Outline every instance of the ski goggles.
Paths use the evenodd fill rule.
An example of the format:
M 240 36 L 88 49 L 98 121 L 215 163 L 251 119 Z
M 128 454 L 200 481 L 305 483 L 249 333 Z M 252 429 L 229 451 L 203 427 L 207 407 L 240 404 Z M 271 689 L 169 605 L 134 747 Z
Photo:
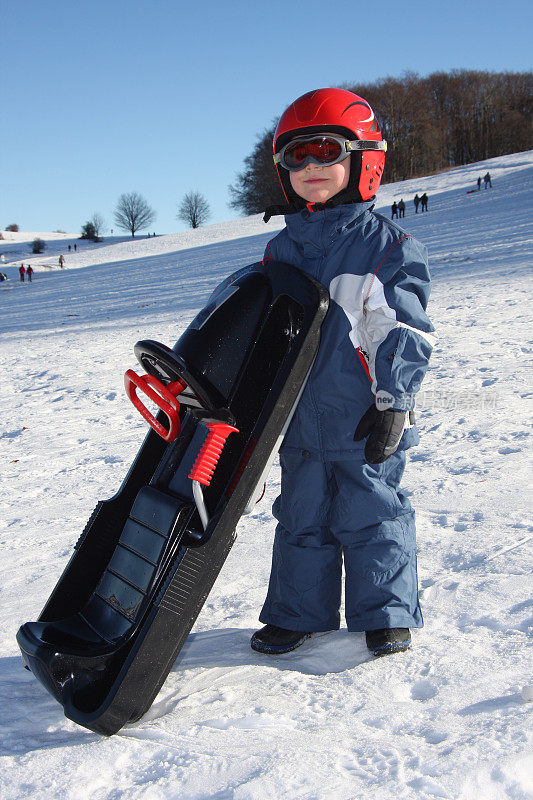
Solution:
M 295 138 L 285 145 L 274 157 L 274 164 L 279 165 L 290 171 L 299 171 L 310 163 L 314 163 L 323 166 L 330 166 L 344 160 L 354 151 L 378 150 L 386 152 L 387 146 L 386 141 L 349 140 L 344 137 L 331 134 Z

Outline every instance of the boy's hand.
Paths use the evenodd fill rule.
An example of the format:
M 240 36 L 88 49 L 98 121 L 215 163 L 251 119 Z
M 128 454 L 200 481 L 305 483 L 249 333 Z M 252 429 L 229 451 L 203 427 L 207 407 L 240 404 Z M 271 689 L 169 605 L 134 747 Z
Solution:
M 368 436 L 365 446 L 365 458 L 370 463 L 377 464 L 382 463 L 390 457 L 397 449 L 405 427 L 406 412 L 388 409 L 383 411 L 377 409 L 373 404 L 364 414 L 357 427 L 354 437 L 354 441 L 359 441 Z

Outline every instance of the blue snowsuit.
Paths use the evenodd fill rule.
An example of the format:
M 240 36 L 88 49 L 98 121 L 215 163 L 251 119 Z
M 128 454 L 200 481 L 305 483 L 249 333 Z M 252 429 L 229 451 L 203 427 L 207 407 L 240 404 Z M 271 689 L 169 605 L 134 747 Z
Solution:
M 343 560 L 345 573 L 345 614 L 348 630 L 361 631 L 389 627 L 421 627 L 423 622 L 418 600 L 414 511 L 399 485 L 405 465 L 405 450 L 419 441 L 416 426 L 405 429 L 398 450 L 382 464 L 368 464 L 364 457 L 365 440 L 354 442 L 354 432 L 363 414 L 384 392 L 394 410 L 412 410 L 432 348 L 432 326 L 425 312 L 429 293 L 429 276 L 425 248 L 396 224 L 373 211 L 373 201 L 287 215 L 285 228 L 268 244 L 264 258 L 290 263 L 309 273 L 329 289 L 332 302 L 323 325 L 320 349 L 280 450 L 282 473 L 281 493 L 272 508 L 277 524 L 268 594 L 259 621 L 295 631 L 323 631 L 339 628 Z

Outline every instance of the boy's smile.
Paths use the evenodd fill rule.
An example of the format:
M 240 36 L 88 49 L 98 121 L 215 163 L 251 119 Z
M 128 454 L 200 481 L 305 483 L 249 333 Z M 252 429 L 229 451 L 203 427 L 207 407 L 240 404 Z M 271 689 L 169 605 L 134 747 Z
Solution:
M 299 171 L 290 171 L 290 178 L 291 186 L 297 194 L 308 202 L 323 203 L 330 199 L 348 185 L 350 173 L 350 157 L 340 162 L 327 167 L 311 163 Z

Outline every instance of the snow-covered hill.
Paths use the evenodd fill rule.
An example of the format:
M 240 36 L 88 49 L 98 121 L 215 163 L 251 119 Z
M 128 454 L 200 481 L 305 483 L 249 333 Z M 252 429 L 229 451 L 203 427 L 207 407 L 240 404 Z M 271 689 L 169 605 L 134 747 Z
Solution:
M 290 655 L 264 658 L 248 648 L 267 585 L 274 525 L 269 508 L 279 489 L 279 470 L 274 468 L 265 500 L 239 526 L 238 539 L 186 645 L 147 717 L 106 740 L 64 719 L 61 708 L 22 667 L 14 637 L 20 623 L 38 616 L 97 500 L 109 497 L 118 488 L 145 433 L 145 424 L 123 395 L 122 374 L 136 363 L 131 349 L 138 338 L 155 338 L 172 345 L 222 276 L 261 257 L 265 243 L 283 220 L 262 224 L 260 216 L 168 236 L 108 244 L 68 256 L 65 270 L 37 268 L 32 285 L 19 283 L 15 263 L 0 267 L 10 278 L 0 285 L 0 462 L 2 466 L 0 534 L 0 797 L 6 798 L 109 800 L 414 800 L 524 800 L 533 796 L 530 721 L 533 695 L 530 640 L 532 622 L 530 484 L 528 466 L 531 438 L 531 305 L 533 156 L 531 151 L 472 165 L 419 181 L 382 187 L 380 207 L 427 190 L 431 211 L 416 215 L 410 202 L 403 225 L 429 247 L 434 286 L 429 312 L 440 336 L 418 406 L 423 443 L 411 453 L 405 481 L 417 513 L 421 594 L 425 623 L 410 652 L 372 662 L 361 635 L 340 631 L 312 640 Z M 466 194 L 488 167 L 494 189 Z
M 17 270 L 20 262 L 31 264 L 36 271 L 59 269 L 58 256 L 63 253 L 66 267 L 71 269 L 144 257 L 162 256 L 172 252 L 267 233 L 272 234 L 284 226 L 283 217 L 274 217 L 265 226 L 262 213 L 228 223 L 218 223 L 179 233 L 148 237 L 141 235 L 134 240 L 128 236 L 116 237 L 105 237 L 102 242 L 94 243 L 79 240 L 75 234 L 9 232 L 3 231 L 4 241 L 0 241 L 0 253 L 4 253 L 4 272 L 10 276 L 18 277 Z M 497 183 L 509 174 L 530 168 L 533 151 L 471 164 L 446 171 L 437 175 L 384 185 L 379 192 L 376 209 L 387 212 L 393 201 L 403 198 L 413 212 L 412 200 L 415 195 L 425 192 L 430 196 L 430 208 L 438 209 L 442 194 L 476 188 L 477 179 L 489 170 L 493 180 Z M 38 236 L 46 242 L 45 253 L 35 256 L 31 255 L 30 243 Z

